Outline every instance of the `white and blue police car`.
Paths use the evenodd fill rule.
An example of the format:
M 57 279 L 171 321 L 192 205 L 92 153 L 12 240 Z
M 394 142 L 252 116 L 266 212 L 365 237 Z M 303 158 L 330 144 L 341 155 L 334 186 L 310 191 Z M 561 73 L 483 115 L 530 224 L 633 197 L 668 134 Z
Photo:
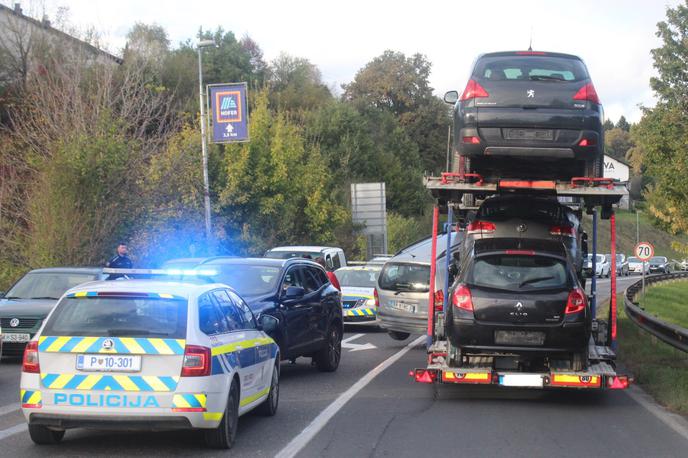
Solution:
M 117 279 L 83 284 L 66 292 L 52 311 L 41 330 L 27 346 L 24 356 L 21 380 L 21 406 L 27 422 L 31 439 L 38 444 L 59 443 L 67 429 L 80 427 L 149 430 L 199 428 L 205 430 L 206 445 L 216 448 L 230 448 L 235 441 L 238 417 L 254 409 L 266 415 L 274 415 L 278 406 L 279 388 L 279 348 L 266 333 L 277 327 L 276 318 L 264 315 L 258 323 L 246 304 L 232 288 L 222 284 L 201 284 L 144 279 Z

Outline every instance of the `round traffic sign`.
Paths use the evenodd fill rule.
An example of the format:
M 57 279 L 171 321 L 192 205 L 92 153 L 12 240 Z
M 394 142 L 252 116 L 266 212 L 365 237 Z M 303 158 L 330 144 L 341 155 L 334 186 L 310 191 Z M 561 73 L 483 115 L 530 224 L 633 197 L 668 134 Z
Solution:
M 650 260 L 654 255 L 654 248 L 652 244 L 648 242 L 641 242 L 636 245 L 634 250 L 635 254 L 641 261 L 646 262 Z

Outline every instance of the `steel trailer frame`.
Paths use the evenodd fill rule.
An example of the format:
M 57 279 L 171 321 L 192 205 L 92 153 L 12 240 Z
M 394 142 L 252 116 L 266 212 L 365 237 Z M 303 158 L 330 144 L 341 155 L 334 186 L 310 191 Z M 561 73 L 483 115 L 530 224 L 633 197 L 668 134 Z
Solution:
M 569 183 L 563 182 L 507 179 L 488 183 L 479 174 L 457 173 L 444 173 L 439 177 L 425 176 L 425 186 L 429 189 L 436 201 L 433 211 L 431 262 L 426 348 L 428 353 L 427 367 L 414 369 L 409 373 L 419 383 L 442 383 L 508 386 L 533 388 L 626 389 L 633 380 L 630 376 L 616 373 L 615 357 L 617 334 L 616 265 L 616 230 L 613 204 L 618 203 L 623 194 L 623 187 L 610 179 L 598 178 L 573 178 Z M 596 312 L 596 286 L 594 264 L 591 288 L 591 311 L 593 315 L 593 334 L 588 350 L 589 366 L 583 370 L 576 371 L 565 368 L 551 367 L 546 372 L 527 372 L 512 370 L 498 370 L 487 364 L 489 360 L 477 362 L 467 366 L 452 367 L 449 344 L 442 332 L 437 332 L 436 323 L 444 318 L 444 310 L 451 306 L 449 294 L 449 280 L 450 256 L 446 256 L 445 268 L 447 273 L 443 287 L 441 309 L 439 309 L 435 292 L 437 241 L 440 210 L 446 210 L 447 220 L 445 227 L 452 229 L 455 206 L 461 212 L 463 195 L 486 196 L 508 192 L 533 194 L 577 197 L 582 201 L 588 212 L 593 215 L 593 264 L 597 249 L 597 208 L 602 207 L 601 218 L 610 220 L 612 264 L 611 274 L 609 317 L 607 322 L 598 322 Z

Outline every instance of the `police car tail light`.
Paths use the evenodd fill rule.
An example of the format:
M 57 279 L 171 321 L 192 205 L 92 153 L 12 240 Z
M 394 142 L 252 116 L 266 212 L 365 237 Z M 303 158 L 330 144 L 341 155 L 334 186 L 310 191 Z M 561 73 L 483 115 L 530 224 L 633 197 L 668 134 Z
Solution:
M 572 290 L 568 296 L 567 305 L 565 310 L 565 314 L 573 314 L 578 313 L 584 310 L 587 305 L 587 300 L 586 296 L 584 292 L 577 288 Z
M 376 287 L 374 290 L 374 295 L 375 307 L 379 307 L 380 303 L 379 302 L 379 297 Z
M 187 377 L 202 376 L 208 376 L 211 372 L 211 352 L 209 348 L 200 346 L 186 345 L 185 350 L 181 374 L 181 376 Z
M 23 362 L 22 371 L 28 373 L 40 373 L 40 368 L 38 356 L 38 341 L 31 341 L 26 345 L 23 357 Z

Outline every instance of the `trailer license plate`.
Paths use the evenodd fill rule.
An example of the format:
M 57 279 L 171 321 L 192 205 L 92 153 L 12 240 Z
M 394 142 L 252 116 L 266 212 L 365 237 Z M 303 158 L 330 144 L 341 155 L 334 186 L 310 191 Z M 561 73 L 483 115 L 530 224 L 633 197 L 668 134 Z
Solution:
M 499 381 L 500 385 L 504 386 L 517 387 L 543 387 L 544 385 L 543 379 L 541 375 L 537 374 L 505 374 L 499 376 Z
M 141 355 L 111 355 L 89 354 L 80 354 L 77 357 L 76 369 L 83 371 L 128 372 L 137 372 L 141 370 Z

